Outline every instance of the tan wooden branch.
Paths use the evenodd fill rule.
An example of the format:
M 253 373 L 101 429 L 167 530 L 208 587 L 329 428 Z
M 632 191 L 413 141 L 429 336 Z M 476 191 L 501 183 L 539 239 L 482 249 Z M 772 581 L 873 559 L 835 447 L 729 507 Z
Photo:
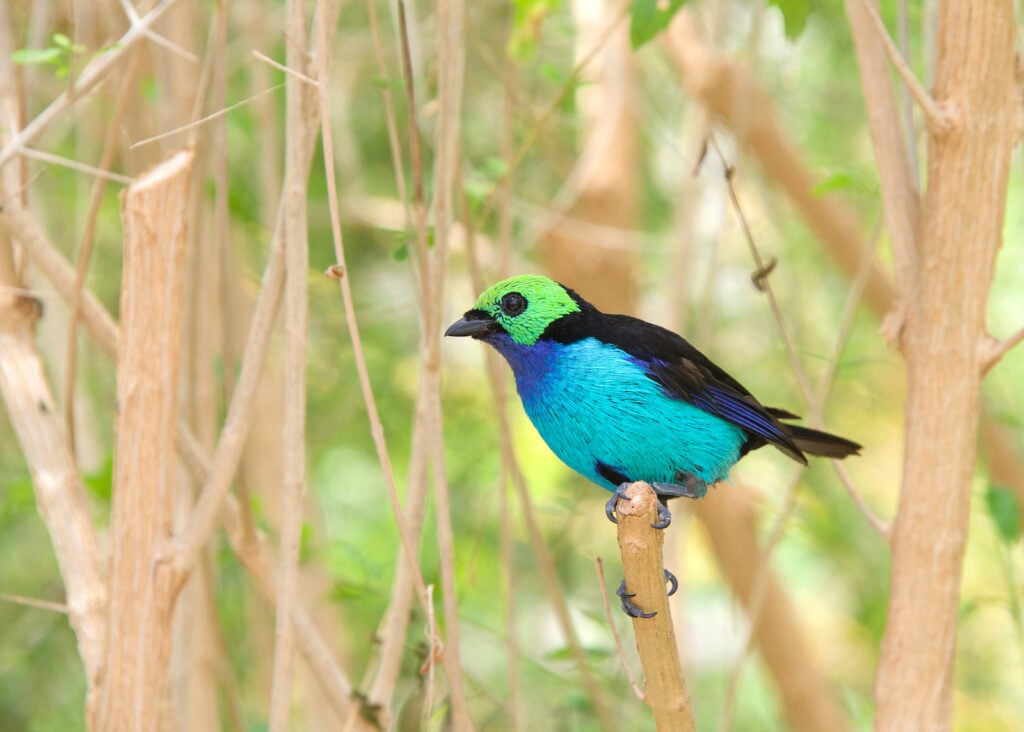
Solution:
M 680 660 L 667 596 L 663 560 L 664 532 L 651 526 L 658 520 L 658 499 L 649 485 L 639 482 L 629 485 L 625 491 L 630 500 L 620 498 L 616 506 L 618 521 L 618 539 L 626 585 L 634 603 L 646 612 L 656 612 L 652 618 L 633 618 L 634 633 L 645 678 L 644 698 L 652 710 L 658 731 L 678 732 L 695 729 L 691 702 Z
M 77 290 L 75 269 L 52 243 L 34 216 L 27 210 L 13 201 L 7 201 L 0 212 L 0 229 L 20 243 L 31 261 L 48 279 L 62 299 L 69 303 L 75 302 Z M 116 360 L 117 356 L 118 326 L 103 304 L 91 291 L 83 289 L 81 293 L 80 314 L 86 330 L 106 353 Z
M 955 117 L 948 108 L 936 101 L 921 85 L 891 38 L 874 4 L 869 0 L 854 0 L 862 7 L 870 21 L 872 29 L 882 43 L 886 56 L 912 95 L 924 112 L 929 128 L 936 134 L 949 131 L 955 123 Z
M 846 9 L 860 69 L 861 87 L 867 110 L 867 119 L 873 143 L 881 187 L 884 221 L 891 240 L 897 281 L 903 303 L 914 300 L 919 242 L 920 200 L 911 152 L 900 125 L 894 123 L 901 115 L 884 56 L 883 44 L 889 39 L 883 27 L 881 37 L 872 22 L 870 5 L 864 0 L 847 0 Z M 892 334 L 897 337 L 903 322 L 897 322 Z
M 6 283 L 0 282 L 0 391 L 32 477 L 38 509 L 50 535 L 65 588 L 69 621 L 75 633 L 86 674 L 90 707 L 102 675 L 106 630 L 107 592 L 85 491 L 58 411 L 49 389 L 43 365 L 35 345 L 35 325 L 40 313 L 40 303 L 26 294 L 13 292 Z M 0 249 L 4 248 L 5 235 L 0 233 Z M 0 222 L 7 217 L 0 213 Z
M 189 537 L 194 534 L 200 516 L 208 516 L 211 524 L 192 541 L 184 541 L 174 556 L 176 580 L 181 583 L 190 571 L 196 556 L 214 531 L 221 501 L 228 492 L 247 432 L 248 417 L 283 287 L 284 259 L 280 236 L 275 236 L 250 330 L 240 375 L 216 452 L 212 458 L 206 454 L 186 423 L 179 423 L 177 433 L 179 456 L 200 483 L 204 484 L 204 497 L 189 524 Z M 54 246 L 33 216 L 21 207 L 8 203 L 0 212 L 0 231 L 12 234 L 65 300 L 71 302 L 74 297 L 74 268 Z M 348 690 L 347 682 L 334 682 L 347 677 L 331 658 L 330 673 L 320 673 L 330 654 L 328 647 L 301 607 L 295 607 L 294 611 L 299 648 L 317 671 L 317 678 L 327 685 L 325 693 L 337 710 Z M 88 332 L 105 353 L 114 360 L 117 356 L 118 325 L 101 302 L 89 290 L 82 290 L 83 320 Z M 256 553 L 238 552 L 244 565 L 259 583 L 272 572 L 269 551 Z M 77 522 L 61 520 L 48 528 L 56 546 L 70 545 L 54 533 L 73 529 Z M 70 600 L 78 591 L 74 582 L 65 577 L 70 616 L 74 628 L 76 604 Z M 91 601 L 82 606 L 96 606 L 99 626 L 106 632 L 106 620 L 102 612 L 106 605 L 104 587 L 103 602 Z M 96 671 L 98 675 L 103 653 L 103 643 L 96 643 L 95 654 L 81 650 L 88 670 L 91 655 L 97 656 Z M 73 559 L 87 562 L 91 553 L 85 549 L 74 549 L 69 553 Z M 46 454 L 51 458 L 56 454 L 53 447 L 60 442 L 47 439 L 40 444 L 47 445 Z M 232 526 L 225 519 L 230 537 Z M 204 503 L 209 511 L 199 511 Z M 194 554 L 186 550 L 194 546 Z
M 193 151 L 186 148 L 140 177 L 125 193 L 121 201 L 125 235 L 121 301 L 122 339 L 118 363 L 117 394 L 119 414 L 116 426 L 114 484 L 111 523 L 110 601 L 106 671 L 97 710 L 97 730 L 159 730 L 166 726 L 171 620 L 177 587 L 166 553 L 171 536 L 177 465 L 175 438 L 183 310 L 186 215 Z
M 987 374 L 1010 350 L 1024 341 L 1024 326 L 1014 333 L 1003 339 L 999 340 L 989 337 L 982 339 L 980 358 L 982 370 L 982 374 Z

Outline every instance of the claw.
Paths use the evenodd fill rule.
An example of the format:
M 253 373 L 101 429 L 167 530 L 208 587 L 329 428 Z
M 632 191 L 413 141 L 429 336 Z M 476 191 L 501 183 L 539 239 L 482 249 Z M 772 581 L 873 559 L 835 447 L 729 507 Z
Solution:
M 677 591 L 678 587 L 678 581 L 676 577 L 668 569 L 663 569 L 666 580 L 670 585 L 670 587 L 666 594 L 671 597 Z
M 612 496 L 606 503 L 605 510 L 606 516 L 610 522 L 614 524 L 618 523 L 615 513 L 616 502 L 621 498 L 628 500 L 632 500 L 625 493 L 625 488 L 630 483 L 622 483 L 617 487 Z
M 656 529 L 663 530 L 670 525 L 672 518 L 671 514 L 665 503 L 659 501 L 658 506 L 658 521 L 650 525 Z
M 635 597 L 635 593 L 628 593 L 627 591 L 625 579 L 623 579 L 615 593 L 620 597 L 623 611 L 629 616 L 635 618 L 650 618 L 655 616 L 657 612 L 645 612 L 630 600 Z

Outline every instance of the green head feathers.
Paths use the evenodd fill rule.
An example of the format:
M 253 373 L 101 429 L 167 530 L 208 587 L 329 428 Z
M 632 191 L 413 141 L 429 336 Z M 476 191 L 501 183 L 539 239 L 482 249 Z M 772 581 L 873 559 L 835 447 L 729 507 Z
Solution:
M 538 275 L 520 275 L 503 280 L 493 285 L 481 294 L 473 308 L 487 314 L 507 332 L 514 342 L 524 345 L 533 345 L 551 323 L 569 313 L 580 311 L 580 306 L 562 285 L 546 277 Z

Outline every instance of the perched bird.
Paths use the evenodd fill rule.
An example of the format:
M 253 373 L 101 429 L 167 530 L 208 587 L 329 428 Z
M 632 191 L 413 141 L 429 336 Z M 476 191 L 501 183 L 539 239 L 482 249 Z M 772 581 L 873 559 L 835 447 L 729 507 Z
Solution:
M 520 275 L 496 283 L 480 295 L 473 308 L 446 330 L 446 336 L 470 336 L 492 345 L 510 364 L 525 411 L 546 443 L 565 464 L 600 486 L 615 493 L 605 508 L 611 521 L 620 486 L 639 480 L 648 482 L 662 501 L 658 529 L 667 526 L 671 518 L 663 502 L 670 497 L 703 498 L 709 485 L 726 478 L 731 467 L 748 452 L 769 443 L 797 461 L 806 464 L 806 454 L 836 458 L 858 453 L 861 445 L 828 433 L 784 422 L 797 417 L 787 411 L 762 405 L 748 390 L 683 338 L 662 327 L 628 316 L 602 313 L 569 288 L 541 275 Z

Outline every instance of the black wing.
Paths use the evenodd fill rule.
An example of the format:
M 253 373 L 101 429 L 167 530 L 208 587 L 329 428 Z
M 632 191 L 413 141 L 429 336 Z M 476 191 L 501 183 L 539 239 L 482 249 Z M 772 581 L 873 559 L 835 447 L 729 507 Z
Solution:
M 748 436 L 743 453 L 769 442 L 794 459 L 805 464 L 807 459 L 789 434 L 790 427 L 779 422 L 779 418 L 792 418 L 796 416 L 782 410 L 765 407 L 742 385 L 679 335 L 659 326 L 625 315 L 607 315 L 589 307 L 553 322 L 542 337 L 566 343 L 592 337 L 616 346 L 637 360 L 644 368 L 648 377 L 660 385 L 668 395 L 683 400 L 732 423 L 744 430 Z

